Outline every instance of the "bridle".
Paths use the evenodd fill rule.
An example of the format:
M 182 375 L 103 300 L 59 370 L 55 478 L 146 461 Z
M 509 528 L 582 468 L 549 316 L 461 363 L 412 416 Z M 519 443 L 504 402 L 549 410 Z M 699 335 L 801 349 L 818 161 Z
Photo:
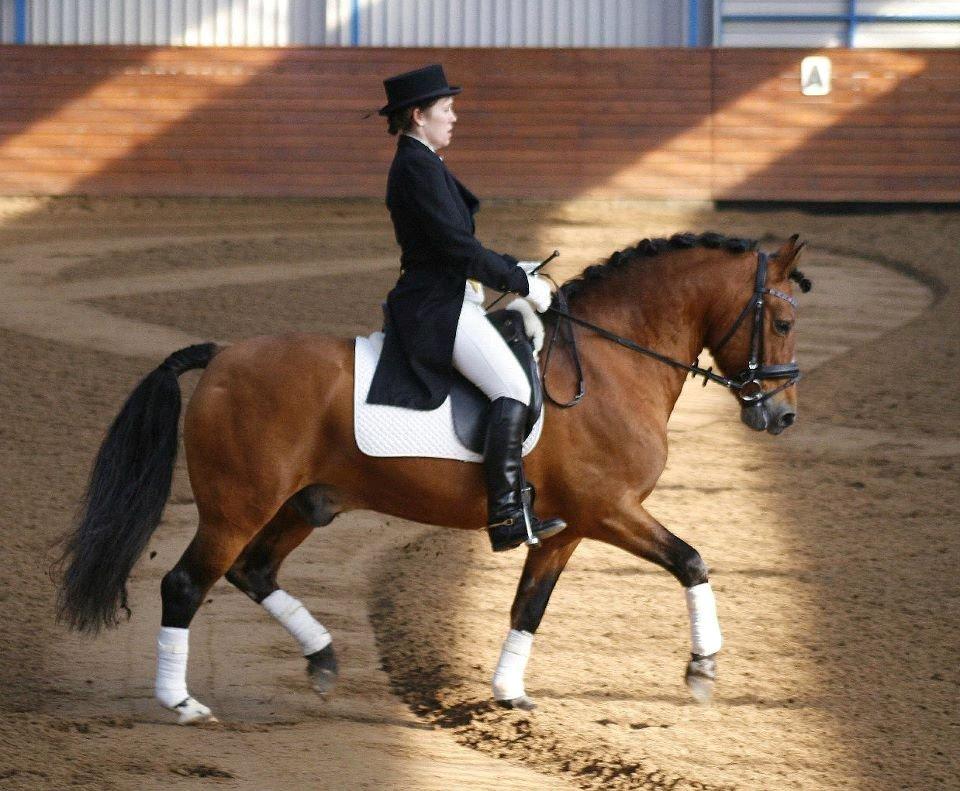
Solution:
M 734 335 L 752 307 L 754 314 L 754 321 L 751 338 L 751 355 L 746 368 L 730 381 L 738 390 L 738 398 L 743 402 L 749 404 L 759 403 L 792 386 L 802 377 L 796 360 L 783 364 L 765 365 L 763 361 L 764 319 L 765 304 L 764 295 L 768 294 L 787 302 L 796 309 L 799 299 L 776 289 L 765 286 L 769 255 L 759 251 L 757 269 L 753 295 L 732 326 L 711 351 L 715 356 Z M 764 391 L 759 382 L 768 379 L 784 379 L 788 380 L 772 390 Z M 757 389 L 751 393 L 744 391 L 750 385 Z
M 571 324 L 576 324 L 620 345 L 671 366 L 690 372 L 692 378 L 703 377 L 703 387 L 710 380 L 733 391 L 744 406 L 756 406 L 797 383 L 802 378 L 797 362 L 767 365 L 763 362 L 765 294 L 787 301 L 795 308 L 799 305 L 797 298 L 786 293 L 766 286 L 769 254 L 759 251 L 753 294 L 733 324 L 713 349 L 714 356 L 725 346 L 752 312 L 753 320 L 750 347 L 750 357 L 745 368 L 733 377 L 727 377 L 700 366 L 697 361 L 691 364 L 679 361 L 570 314 L 562 289 L 556 292 L 557 307 L 550 306 L 549 311 L 558 317 L 545 358 L 542 375 L 545 395 L 556 405 L 565 408 L 574 406 L 582 400 L 586 393 L 582 367 Z M 547 389 L 546 376 L 551 354 L 561 331 L 561 326 L 575 366 L 578 382 L 577 394 L 570 401 L 562 402 L 554 398 Z M 764 391 L 761 382 L 770 379 L 786 379 L 783 383 L 771 390 Z

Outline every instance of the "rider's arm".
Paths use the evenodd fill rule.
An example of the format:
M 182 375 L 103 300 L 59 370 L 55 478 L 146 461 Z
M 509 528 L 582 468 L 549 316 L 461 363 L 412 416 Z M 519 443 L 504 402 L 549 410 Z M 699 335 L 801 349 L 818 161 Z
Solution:
M 528 292 L 528 278 L 512 256 L 499 254 L 483 246 L 470 232 L 463 229 L 461 220 L 451 202 L 449 191 L 441 164 L 417 159 L 404 164 L 408 171 L 404 180 L 404 205 L 411 213 L 414 219 L 424 228 L 437 256 L 463 276 L 477 280 L 491 288 L 502 291 L 511 291 L 526 296 Z

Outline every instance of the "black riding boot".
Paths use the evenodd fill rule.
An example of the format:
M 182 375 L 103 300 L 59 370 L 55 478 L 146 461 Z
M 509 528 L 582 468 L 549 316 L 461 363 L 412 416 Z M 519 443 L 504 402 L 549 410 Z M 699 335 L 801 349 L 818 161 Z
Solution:
M 492 402 L 486 435 L 484 469 L 488 499 L 488 531 L 493 551 L 503 551 L 517 547 L 528 539 L 522 496 L 523 479 L 522 456 L 522 444 L 528 407 L 520 401 L 504 397 Z M 560 519 L 539 520 L 529 508 L 527 514 L 533 535 L 541 539 L 547 538 L 565 529 L 566 523 Z

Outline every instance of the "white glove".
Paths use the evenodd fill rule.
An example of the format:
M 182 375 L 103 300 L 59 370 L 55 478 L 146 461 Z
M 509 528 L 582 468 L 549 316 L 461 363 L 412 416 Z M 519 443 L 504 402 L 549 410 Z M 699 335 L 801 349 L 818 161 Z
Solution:
M 522 297 L 517 297 L 506 305 L 505 309 L 519 312 L 523 320 L 525 333 L 532 343 L 534 355 L 538 356 L 543 346 L 545 334 L 543 322 L 537 315 L 529 301 Z
M 517 265 L 528 275 L 532 273 L 534 269 L 541 265 L 542 262 L 538 261 L 518 261 Z
M 549 283 L 544 279 L 536 275 L 527 275 L 529 291 L 525 298 L 530 302 L 539 313 L 543 313 L 550 307 L 552 300 L 552 292 Z

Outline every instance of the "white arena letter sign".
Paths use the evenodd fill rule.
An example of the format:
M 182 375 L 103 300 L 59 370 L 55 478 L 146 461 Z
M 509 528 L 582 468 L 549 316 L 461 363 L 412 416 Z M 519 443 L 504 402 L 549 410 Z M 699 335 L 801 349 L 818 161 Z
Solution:
M 829 94 L 831 90 L 831 60 L 825 56 L 808 56 L 801 61 L 801 89 L 804 96 L 824 96 Z

